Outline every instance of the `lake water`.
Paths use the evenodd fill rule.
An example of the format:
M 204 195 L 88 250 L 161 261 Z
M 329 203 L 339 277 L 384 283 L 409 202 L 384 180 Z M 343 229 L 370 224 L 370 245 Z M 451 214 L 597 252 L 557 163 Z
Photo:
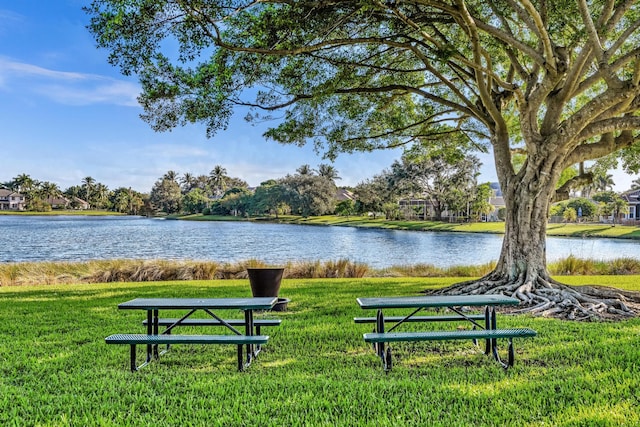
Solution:
M 247 222 L 214 222 L 178 221 L 132 217 L 46 216 L 0 216 L 0 262 L 47 261 L 82 261 L 98 259 L 148 259 L 203 260 L 229 262 L 258 259 L 273 265 L 290 261 L 315 260 L 322 261 L 344 259 L 365 263 L 374 268 L 425 263 L 440 267 L 483 264 L 498 259 L 502 241 L 502 235 L 467 233 L 451 233 L 383 230 L 342 227 L 313 226 Z M 548 260 L 552 261 L 572 255 L 581 258 L 607 260 L 623 257 L 640 258 L 640 242 L 617 239 L 548 238 L 547 245 Z

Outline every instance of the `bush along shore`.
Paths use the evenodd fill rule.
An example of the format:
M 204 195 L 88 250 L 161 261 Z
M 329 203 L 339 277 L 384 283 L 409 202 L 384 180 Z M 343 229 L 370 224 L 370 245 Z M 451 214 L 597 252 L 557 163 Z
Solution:
M 247 279 L 246 269 L 252 267 L 274 267 L 258 260 L 249 260 L 231 263 L 224 263 L 212 261 L 136 260 L 97 260 L 84 262 L 28 262 L 0 264 L 0 286 L 37 285 L 125 282 L 140 282 L 236 279 Z M 277 266 L 285 268 L 285 278 L 294 279 L 329 278 L 400 277 L 481 277 L 493 270 L 494 263 L 475 266 L 454 266 L 446 268 L 440 268 L 427 264 L 406 265 L 374 270 L 365 264 L 344 259 L 335 261 L 318 261 L 290 262 Z M 640 275 L 640 260 L 632 258 L 621 258 L 611 261 L 587 260 L 571 256 L 548 265 L 549 271 L 555 275 Z

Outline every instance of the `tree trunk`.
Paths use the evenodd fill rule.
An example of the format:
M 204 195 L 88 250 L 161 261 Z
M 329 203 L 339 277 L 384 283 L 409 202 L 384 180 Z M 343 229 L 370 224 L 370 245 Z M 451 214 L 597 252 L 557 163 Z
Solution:
M 505 234 L 498 264 L 491 276 L 520 283 L 530 282 L 534 283 L 541 279 L 550 280 L 546 267 L 546 236 L 547 214 L 552 188 L 545 188 L 539 189 L 531 184 L 521 182 L 505 192 L 506 209 L 505 228 Z
M 431 203 L 433 207 L 434 211 L 434 220 L 437 221 L 442 221 L 442 217 L 443 207 L 439 200 L 431 200 Z
M 505 191 L 506 213 L 505 235 L 500 256 L 494 271 L 480 279 L 457 284 L 435 292 L 439 294 L 504 294 L 518 298 L 522 302 L 516 311 L 543 316 L 556 317 L 574 320 L 594 320 L 632 317 L 640 313 L 640 293 L 596 286 L 573 287 L 559 283 L 550 277 L 546 265 L 546 229 L 548 208 L 554 189 L 551 183 L 541 184 L 539 180 L 533 181 L 520 180 L 517 184 L 513 185 Z

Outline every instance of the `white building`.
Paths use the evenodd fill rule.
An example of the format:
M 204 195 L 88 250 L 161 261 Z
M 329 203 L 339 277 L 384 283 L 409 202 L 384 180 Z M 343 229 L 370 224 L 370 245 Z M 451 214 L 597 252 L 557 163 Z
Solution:
M 636 189 L 634 190 L 630 190 L 622 194 L 621 197 L 628 203 L 629 207 L 629 212 L 624 215 L 623 219 L 629 221 L 640 221 L 640 189 Z
M 25 196 L 12 190 L 0 189 L 0 210 L 24 210 L 25 206 Z

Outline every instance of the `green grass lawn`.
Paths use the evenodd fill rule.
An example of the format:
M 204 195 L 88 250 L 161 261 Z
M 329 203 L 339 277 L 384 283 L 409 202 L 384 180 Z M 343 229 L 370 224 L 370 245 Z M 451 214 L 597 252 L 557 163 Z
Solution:
M 268 329 L 271 339 L 255 362 L 243 373 L 236 371 L 234 346 L 174 346 L 168 354 L 135 374 L 128 371 L 129 346 L 105 345 L 104 338 L 113 333 L 142 332 L 143 311 L 119 311 L 116 304 L 138 297 L 250 297 L 249 282 L 240 280 L 87 285 L 0 287 L 0 425 L 5 426 L 242 426 L 635 426 L 640 425 L 640 318 L 616 323 L 582 323 L 518 316 L 500 316 L 501 327 L 529 327 L 539 332 L 536 338 L 515 340 L 516 365 L 506 372 L 469 342 L 401 343 L 394 345 L 394 369 L 385 375 L 380 362 L 361 336 L 372 329 L 370 325 L 355 325 L 352 318 L 366 314 L 355 302 L 358 296 L 412 295 L 428 287 L 446 286 L 457 279 L 340 279 L 284 280 L 280 294 L 291 299 L 288 312 L 258 314 L 283 319 L 281 327 Z M 572 284 L 595 283 L 640 291 L 640 276 L 561 277 Z M 225 316 L 238 317 L 238 311 Z

